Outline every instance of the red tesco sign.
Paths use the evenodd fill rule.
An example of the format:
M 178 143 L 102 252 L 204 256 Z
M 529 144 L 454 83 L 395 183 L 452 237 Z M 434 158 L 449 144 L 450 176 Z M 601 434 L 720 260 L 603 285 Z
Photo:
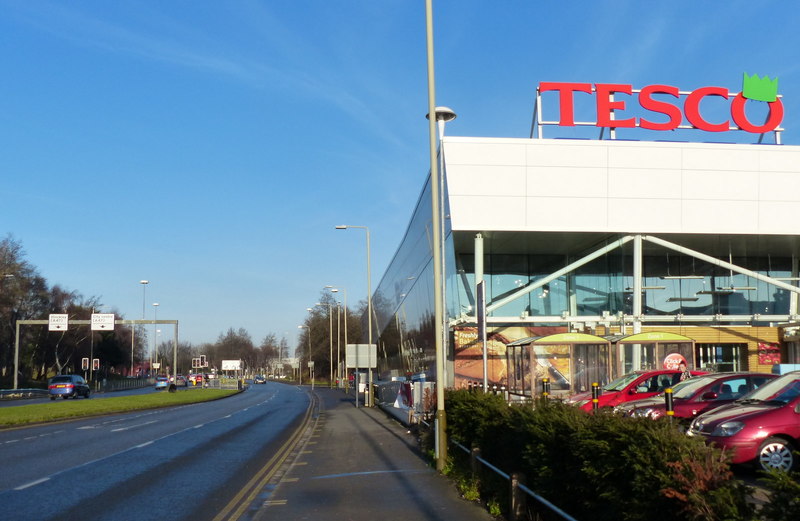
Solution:
M 634 95 L 634 91 L 631 84 L 604 84 L 553 82 L 540 82 L 539 93 L 554 91 L 559 92 L 560 116 L 559 126 L 575 126 L 574 111 L 574 93 L 579 92 L 591 94 L 595 92 L 596 108 L 597 114 L 596 127 L 627 128 L 638 127 L 651 130 L 673 130 L 678 128 L 684 117 L 694 128 L 711 132 L 722 132 L 730 130 L 730 120 L 715 122 L 708 122 L 700 112 L 700 103 L 705 97 L 716 96 L 727 100 L 732 97 L 730 108 L 731 117 L 738 128 L 748 132 L 760 134 L 776 130 L 782 121 L 785 112 L 780 98 L 768 103 L 769 114 L 764 124 L 753 124 L 747 117 L 745 110 L 746 98 L 740 93 L 733 95 L 724 87 L 702 87 L 686 94 L 682 108 L 678 103 L 682 94 L 677 87 L 665 85 L 650 85 L 638 90 L 638 103 L 644 110 L 667 116 L 667 122 L 656 122 L 647 117 L 619 119 L 614 119 L 615 111 L 623 111 L 626 107 L 626 100 L 614 100 L 614 94 Z M 658 94 L 666 95 L 676 99 L 676 104 L 654 98 Z

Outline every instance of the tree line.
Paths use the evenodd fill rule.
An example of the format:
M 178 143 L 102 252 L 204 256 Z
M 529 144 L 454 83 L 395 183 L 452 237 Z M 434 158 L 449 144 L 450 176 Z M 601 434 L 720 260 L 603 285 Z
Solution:
M 116 325 L 113 331 L 91 331 L 89 325 L 79 325 L 57 333 L 39 325 L 20 327 L 18 380 L 20 387 L 39 387 L 55 374 L 82 373 L 81 361 L 84 357 L 100 359 L 99 377 L 145 376 L 154 372 L 150 362 L 160 362 L 160 373 L 173 364 L 173 340 L 159 341 L 154 353 L 149 349 L 148 330 L 143 326 Z M 13 380 L 16 326 L 18 321 L 47 319 L 50 314 L 67 314 L 70 321 L 87 320 L 102 308 L 105 313 L 113 313 L 118 320 L 125 316 L 112 306 L 102 303 L 98 297 L 86 297 L 77 291 L 50 284 L 27 258 L 21 243 L 10 235 L 0 241 L 0 388 L 10 388 Z M 241 360 L 249 372 L 292 375 L 292 354 L 287 340 L 270 332 L 257 345 L 246 330 L 230 328 L 214 342 L 197 345 L 182 341 L 177 344 L 178 371 L 184 374 L 192 371 L 192 359 L 205 354 L 209 369 L 220 369 L 222 360 Z M 326 306 L 316 308 L 307 318 L 295 354 L 304 369 L 308 360 L 314 360 L 317 367 L 329 368 L 331 354 L 329 334 L 342 335 L 346 319 L 349 339 L 360 338 L 360 316 L 339 307 L 329 292 L 323 292 L 322 301 Z M 340 316 L 339 322 L 334 317 L 332 330 L 327 315 L 329 309 Z M 344 339 L 340 336 L 342 358 L 344 354 Z M 329 375 L 327 370 L 317 373 L 323 377 Z M 334 335 L 333 345 L 338 345 Z

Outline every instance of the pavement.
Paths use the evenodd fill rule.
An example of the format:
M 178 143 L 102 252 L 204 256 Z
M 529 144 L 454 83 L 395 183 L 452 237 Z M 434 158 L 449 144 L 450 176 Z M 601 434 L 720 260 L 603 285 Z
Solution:
M 262 496 L 260 508 L 246 516 L 254 521 L 281 520 L 310 520 L 361 521 L 372 519 L 387 521 L 416 519 L 438 521 L 457 519 L 461 521 L 488 521 L 494 519 L 483 507 L 460 497 L 454 484 L 428 464 L 417 448 L 416 435 L 379 408 L 356 407 L 353 395 L 345 395 L 341 390 L 316 387 L 314 391 L 319 399 L 319 409 L 297 449 Z

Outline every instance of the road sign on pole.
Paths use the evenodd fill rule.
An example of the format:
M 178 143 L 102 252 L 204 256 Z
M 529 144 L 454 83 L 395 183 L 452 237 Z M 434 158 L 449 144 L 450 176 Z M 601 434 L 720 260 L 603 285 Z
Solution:
M 376 368 L 377 364 L 377 349 L 376 344 L 346 344 L 346 368 Z
M 49 324 L 48 331 L 64 331 L 68 329 L 68 314 L 49 314 Z
M 115 315 L 113 314 L 93 313 L 91 316 L 91 330 L 94 331 L 100 330 L 101 331 L 110 331 L 114 330 L 114 325 Z

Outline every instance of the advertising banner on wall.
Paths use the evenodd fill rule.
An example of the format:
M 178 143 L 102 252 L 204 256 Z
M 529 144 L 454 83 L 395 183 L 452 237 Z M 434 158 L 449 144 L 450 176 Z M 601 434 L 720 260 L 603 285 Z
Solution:
M 781 363 L 781 358 L 780 347 L 775 344 L 758 342 L 758 354 L 759 364 L 764 365 L 772 365 Z

